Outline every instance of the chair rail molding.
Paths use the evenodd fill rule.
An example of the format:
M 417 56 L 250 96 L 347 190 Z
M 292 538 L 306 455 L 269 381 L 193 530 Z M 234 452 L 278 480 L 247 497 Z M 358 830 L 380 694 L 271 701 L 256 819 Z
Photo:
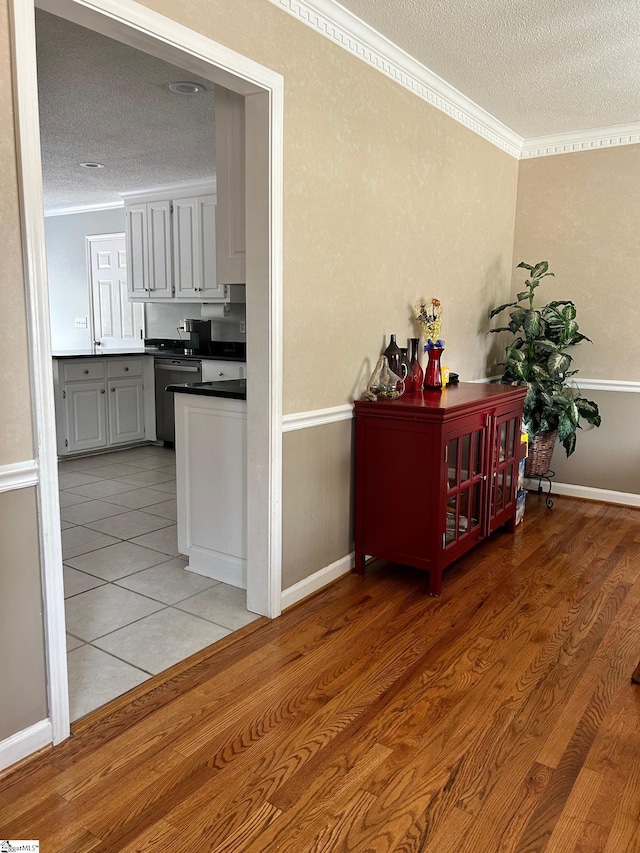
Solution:
M 36 460 L 28 460 L 23 462 L 13 463 L 0 466 L 0 492 L 3 492 L 37 485 L 39 481 L 39 467 Z

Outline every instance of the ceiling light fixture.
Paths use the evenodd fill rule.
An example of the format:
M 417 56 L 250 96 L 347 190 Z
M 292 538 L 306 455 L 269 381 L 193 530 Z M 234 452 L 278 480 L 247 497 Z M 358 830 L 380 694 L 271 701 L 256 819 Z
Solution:
M 104 168 L 104 164 L 96 163 L 98 162 L 81 162 L 80 165 L 85 168 L 90 169 L 99 169 Z
M 178 94 L 189 95 L 204 93 L 207 89 L 202 85 L 194 82 L 184 81 L 177 81 L 169 84 L 169 89 L 173 92 Z

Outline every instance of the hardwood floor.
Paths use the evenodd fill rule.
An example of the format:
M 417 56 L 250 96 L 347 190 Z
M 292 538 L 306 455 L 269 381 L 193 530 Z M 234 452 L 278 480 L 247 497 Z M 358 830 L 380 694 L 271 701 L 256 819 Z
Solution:
M 71 739 L 28 762 L 0 781 L 0 833 L 4 839 L 40 839 L 42 851 L 73 852 L 196 851 L 309 853 L 316 851 L 487 853 L 498 851 L 640 851 L 640 688 L 629 680 L 640 657 L 640 510 L 557 498 L 551 513 L 539 496 L 529 495 L 524 524 L 514 535 L 502 532 L 445 571 L 442 598 L 428 598 L 428 576 L 415 570 L 379 564 L 363 579 L 350 575 L 273 622 L 261 619 L 79 722 Z

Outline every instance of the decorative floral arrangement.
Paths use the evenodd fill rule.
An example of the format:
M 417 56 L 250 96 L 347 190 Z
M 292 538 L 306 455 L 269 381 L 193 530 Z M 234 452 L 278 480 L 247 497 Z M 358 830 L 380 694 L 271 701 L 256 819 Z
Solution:
M 423 335 L 426 340 L 425 350 L 437 348 L 444 349 L 445 343 L 440 338 L 442 319 L 442 306 L 440 301 L 436 297 L 428 301 L 421 301 L 414 306 L 414 311 L 415 317 L 422 328 Z

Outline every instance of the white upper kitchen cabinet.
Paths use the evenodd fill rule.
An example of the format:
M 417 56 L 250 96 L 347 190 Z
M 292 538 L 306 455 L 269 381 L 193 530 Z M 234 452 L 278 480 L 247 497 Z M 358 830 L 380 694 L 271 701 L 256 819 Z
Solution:
M 126 241 L 129 270 L 128 289 L 130 299 L 165 299 L 173 297 L 172 271 L 171 202 L 166 200 L 125 204 L 126 224 Z
M 175 299 L 194 299 L 205 301 L 224 299 L 226 295 L 226 288 L 217 282 L 215 229 L 216 213 L 216 196 L 212 194 L 176 199 L 173 204 L 173 246 Z
M 129 279 L 129 299 L 133 301 L 158 301 L 168 299 L 179 301 L 224 301 L 228 294 L 226 288 L 218 282 L 216 267 L 216 200 L 212 182 L 181 186 L 134 194 L 124 193 L 126 218 L 127 253 L 130 272 Z

